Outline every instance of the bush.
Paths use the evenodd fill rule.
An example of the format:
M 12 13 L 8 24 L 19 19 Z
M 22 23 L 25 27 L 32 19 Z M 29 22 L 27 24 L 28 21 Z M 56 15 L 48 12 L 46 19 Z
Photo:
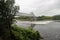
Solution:
M 32 29 L 31 27 L 27 29 L 23 28 L 20 27 L 20 28 L 15 25 L 16 26 L 12 27 L 12 32 L 14 35 L 16 39 L 17 40 L 40 40 L 42 38 L 39 33 L 39 32 Z

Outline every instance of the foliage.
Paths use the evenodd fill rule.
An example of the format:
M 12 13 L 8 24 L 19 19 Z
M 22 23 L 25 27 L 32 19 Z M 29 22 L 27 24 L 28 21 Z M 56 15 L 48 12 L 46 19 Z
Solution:
M 53 15 L 53 20 L 60 20 L 60 15 L 55 15 L 54 17 Z
M 53 17 L 51 16 L 37 16 L 39 17 L 35 17 L 36 19 L 36 21 L 43 20 L 53 20 Z M 35 18 L 32 17 L 26 16 L 21 16 L 14 19 L 25 21 L 31 21 L 31 20 Z
M 3 40 L 12 40 L 11 37 L 11 25 L 13 22 L 14 17 L 18 9 L 17 7 L 19 6 L 15 6 L 14 3 L 15 3 L 14 0 L 0 0 L 0 39 Z
M 41 16 L 37 17 L 37 20 L 52 20 L 53 17 L 49 16 Z
M 17 40 L 38 40 L 42 39 L 42 38 L 39 33 L 40 32 L 36 31 L 30 27 L 27 29 L 21 27 L 17 27 L 16 25 L 12 27 L 12 33 L 15 35 L 16 39 Z
M 32 19 L 32 17 L 26 16 L 21 16 L 14 19 L 25 21 L 28 21 Z
M 37 17 L 37 20 L 60 20 L 60 15 L 56 15 L 52 16 L 41 16 Z
M 60 20 L 60 15 L 55 15 L 53 16 L 40 16 L 36 17 L 36 21 L 47 20 Z M 14 19 L 25 21 L 30 21 L 34 18 L 33 17 L 25 16 L 21 16 Z

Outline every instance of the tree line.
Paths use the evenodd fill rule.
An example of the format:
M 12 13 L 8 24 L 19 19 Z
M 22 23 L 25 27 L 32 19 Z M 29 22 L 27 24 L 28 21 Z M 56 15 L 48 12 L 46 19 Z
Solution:
M 36 19 L 36 21 L 47 20 L 60 20 L 60 15 L 56 15 L 52 16 L 41 16 L 35 17 Z M 34 17 L 26 16 L 20 16 L 14 19 L 25 21 L 32 21 L 30 20 L 34 19 Z
M 52 16 L 39 16 L 38 15 L 37 20 L 60 20 L 60 15 L 56 15 Z

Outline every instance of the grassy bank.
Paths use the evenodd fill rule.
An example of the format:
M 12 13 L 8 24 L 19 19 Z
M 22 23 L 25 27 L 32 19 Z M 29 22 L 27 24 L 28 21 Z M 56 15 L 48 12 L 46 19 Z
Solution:
M 14 35 L 16 40 L 38 40 L 42 39 L 42 38 L 39 33 L 39 32 L 31 28 L 31 27 L 27 29 L 19 27 L 17 27 L 16 25 L 12 27 L 12 32 Z

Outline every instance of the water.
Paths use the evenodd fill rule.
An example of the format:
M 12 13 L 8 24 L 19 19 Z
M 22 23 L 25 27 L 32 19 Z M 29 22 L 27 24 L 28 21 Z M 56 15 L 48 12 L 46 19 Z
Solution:
M 52 22 L 48 24 L 42 24 L 38 25 L 40 24 L 35 25 L 34 29 L 39 31 L 41 35 L 44 39 L 41 40 L 60 40 L 60 22 Z M 22 24 L 24 26 L 25 26 L 26 29 L 27 27 L 31 25 L 29 24 Z M 17 23 L 19 24 L 17 25 L 21 25 L 21 24 Z
M 37 25 L 33 28 L 39 31 L 41 35 L 44 39 L 42 40 L 60 40 L 60 23 L 58 22 L 51 22 L 51 23 L 44 25 Z

